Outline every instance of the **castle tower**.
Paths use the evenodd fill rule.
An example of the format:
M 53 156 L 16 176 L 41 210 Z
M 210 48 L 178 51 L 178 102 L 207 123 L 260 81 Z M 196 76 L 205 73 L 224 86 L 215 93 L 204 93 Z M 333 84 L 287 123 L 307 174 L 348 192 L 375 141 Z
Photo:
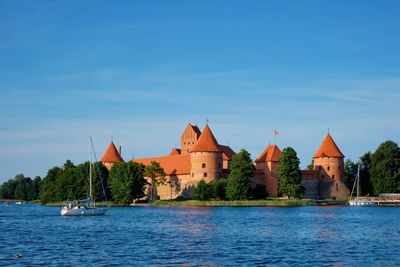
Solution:
M 279 159 L 282 153 L 278 146 L 274 145 L 269 145 L 259 157 L 254 161 L 256 166 L 256 170 L 262 170 L 264 173 L 264 185 L 266 186 L 266 190 L 269 196 L 274 197 L 278 197 L 279 180 L 278 176 L 277 169 L 280 166 Z
M 115 163 L 118 162 L 124 162 L 124 161 L 121 156 L 121 147 L 119 147 L 119 151 L 118 152 L 113 142 L 111 141 L 110 145 L 109 146 L 104 154 L 100 160 L 100 162 L 102 162 L 109 171 Z
M 344 182 L 344 156 L 341 152 L 337 146 L 329 133 L 328 133 L 318 150 L 313 157 L 314 161 L 314 170 L 316 170 L 321 181 L 339 181 Z
M 208 125 L 206 125 L 198 140 L 191 149 L 191 179 L 196 181 L 200 181 L 202 179 L 208 182 L 220 178 L 222 174 L 223 164 L 223 160 L 222 151 L 219 146 Z
M 181 154 L 189 154 L 191 149 L 199 138 L 201 134 L 201 133 L 197 125 L 192 125 L 189 123 L 188 125 L 181 136 Z

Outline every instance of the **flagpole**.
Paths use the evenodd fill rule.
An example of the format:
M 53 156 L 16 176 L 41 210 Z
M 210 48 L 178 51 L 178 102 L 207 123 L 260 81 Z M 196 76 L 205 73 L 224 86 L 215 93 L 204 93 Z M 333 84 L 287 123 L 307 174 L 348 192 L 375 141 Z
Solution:
M 276 133 L 275 135 L 276 130 L 274 130 L 274 145 L 276 145 Z

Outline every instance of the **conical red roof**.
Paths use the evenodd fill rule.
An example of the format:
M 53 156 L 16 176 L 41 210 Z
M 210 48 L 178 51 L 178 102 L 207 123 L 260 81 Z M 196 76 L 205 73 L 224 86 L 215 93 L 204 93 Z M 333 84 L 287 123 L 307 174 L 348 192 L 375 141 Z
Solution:
M 109 146 L 103 156 L 100 160 L 100 162 L 113 162 L 111 163 L 120 162 L 124 162 L 124 161 L 118 152 L 112 140 Z
M 255 161 L 256 162 L 276 161 L 279 161 L 279 159 L 278 159 L 281 155 L 282 153 L 278 146 L 274 145 L 269 145 L 264 151 Z
M 190 152 L 221 152 L 219 145 L 207 124 L 204 129 L 199 138 L 192 148 Z
M 332 138 L 329 133 L 328 133 L 318 150 L 313 157 L 313 158 L 324 157 L 335 157 L 344 158 L 344 156 L 337 146 Z

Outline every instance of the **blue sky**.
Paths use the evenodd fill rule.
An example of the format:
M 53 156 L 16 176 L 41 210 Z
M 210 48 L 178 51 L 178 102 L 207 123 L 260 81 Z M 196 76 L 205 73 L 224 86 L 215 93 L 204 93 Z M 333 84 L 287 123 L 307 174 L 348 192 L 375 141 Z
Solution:
M 20 173 L 33 177 L 37 175 L 44 176 L 49 168 L 62 165 L 67 158 L 78 164 L 88 158 L 88 137 L 93 136 L 98 158 L 103 154 L 113 135 L 116 145 L 121 145 L 124 159 L 167 155 L 172 147 L 180 144 L 180 136 L 189 121 L 203 127 L 208 117 L 210 127 L 220 144 L 229 144 L 236 152 L 245 147 L 255 159 L 274 139 L 273 130 L 278 130 L 277 144 L 281 149 L 289 145 L 296 150 L 304 168 L 309 163 L 329 129 L 332 136 L 346 157 L 355 161 L 367 151 L 374 151 L 380 143 L 389 139 L 399 143 L 400 133 L 400 29 L 400 1 L 298 1 L 37 1 L 0 1 L 0 183 Z

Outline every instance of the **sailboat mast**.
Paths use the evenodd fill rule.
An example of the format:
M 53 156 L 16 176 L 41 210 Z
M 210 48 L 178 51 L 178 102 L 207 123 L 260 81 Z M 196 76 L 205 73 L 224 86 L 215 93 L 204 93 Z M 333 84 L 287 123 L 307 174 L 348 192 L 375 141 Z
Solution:
M 89 176 L 90 195 L 91 200 L 90 202 L 90 206 L 92 206 L 92 198 L 93 200 L 92 195 L 92 141 L 90 136 L 89 145 L 89 154 L 90 152 L 89 159 L 89 165 L 90 163 L 89 171 L 90 175 Z
M 360 173 L 360 165 L 358 165 L 357 178 L 357 200 L 358 202 L 359 194 L 359 187 Z

